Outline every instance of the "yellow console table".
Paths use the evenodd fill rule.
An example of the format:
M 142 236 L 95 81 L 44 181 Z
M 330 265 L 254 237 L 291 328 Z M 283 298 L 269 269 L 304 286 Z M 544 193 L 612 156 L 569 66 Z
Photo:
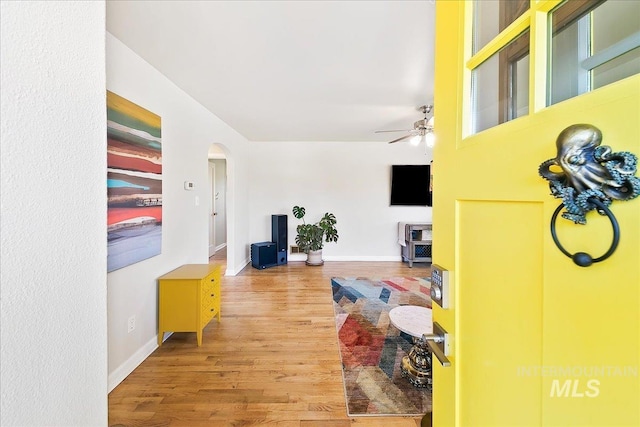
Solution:
M 158 346 L 162 345 L 165 332 L 197 332 L 197 345 L 202 346 L 202 332 L 205 326 L 216 316 L 220 322 L 220 299 L 221 269 L 219 265 L 207 264 L 186 264 L 158 278 L 159 292 L 159 315 Z

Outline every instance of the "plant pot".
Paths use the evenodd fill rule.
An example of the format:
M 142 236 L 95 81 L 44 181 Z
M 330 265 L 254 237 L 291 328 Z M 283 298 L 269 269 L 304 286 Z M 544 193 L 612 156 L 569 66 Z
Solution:
M 306 264 L 312 266 L 319 266 L 323 265 L 324 262 L 322 258 L 322 250 L 318 250 L 316 251 L 310 250 L 307 255 L 307 257 Z

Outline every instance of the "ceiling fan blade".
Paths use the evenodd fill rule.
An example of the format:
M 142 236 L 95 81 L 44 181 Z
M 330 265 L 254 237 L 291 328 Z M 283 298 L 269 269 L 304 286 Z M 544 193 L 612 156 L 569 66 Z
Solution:
M 408 130 L 402 129 L 404 130 L 380 130 L 374 131 L 374 133 L 378 133 L 395 132 L 409 132 L 413 130 Z
M 414 135 L 410 134 L 405 136 L 404 136 L 391 141 L 389 141 L 389 145 L 390 144 L 401 141 L 402 140 L 409 138 L 413 136 Z

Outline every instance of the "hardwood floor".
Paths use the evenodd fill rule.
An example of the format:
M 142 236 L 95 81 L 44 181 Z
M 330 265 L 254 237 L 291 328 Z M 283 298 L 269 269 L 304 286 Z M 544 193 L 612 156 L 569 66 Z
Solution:
M 205 328 L 202 347 L 197 347 L 195 333 L 175 333 L 116 388 L 109 394 L 109 423 L 110 427 L 133 426 L 242 426 L 269 425 L 283 427 L 340 427 L 352 425 L 369 426 L 420 426 L 420 417 L 348 417 L 346 411 L 330 284 L 330 277 L 367 277 L 430 276 L 429 264 L 416 264 L 411 268 L 404 262 L 327 262 L 321 267 L 306 266 L 303 262 L 291 262 L 286 265 L 260 270 L 248 266 L 236 277 L 223 277 L 222 288 L 221 323 L 214 320 Z M 225 263 L 226 259 L 212 257 L 212 262 Z

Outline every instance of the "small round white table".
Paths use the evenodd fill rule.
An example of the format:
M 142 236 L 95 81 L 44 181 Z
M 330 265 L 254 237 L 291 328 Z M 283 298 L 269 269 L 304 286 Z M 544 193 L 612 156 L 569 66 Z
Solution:
M 431 389 L 432 385 L 431 370 L 431 352 L 425 340 L 421 339 L 424 334 L 431 334 L 433 330 L 432 313 L 431 309 L 423 307 L 410 305 L 408 306 L 401 306 L 394 308 L 389 312 L 389 316 L 391 324 L 401 331 L 413 337 L 413 346 L 408 355 L 403 357 L 401 369 L 402 376 L 407 377 L 412 384 L 417 387 L 424 387 Z

